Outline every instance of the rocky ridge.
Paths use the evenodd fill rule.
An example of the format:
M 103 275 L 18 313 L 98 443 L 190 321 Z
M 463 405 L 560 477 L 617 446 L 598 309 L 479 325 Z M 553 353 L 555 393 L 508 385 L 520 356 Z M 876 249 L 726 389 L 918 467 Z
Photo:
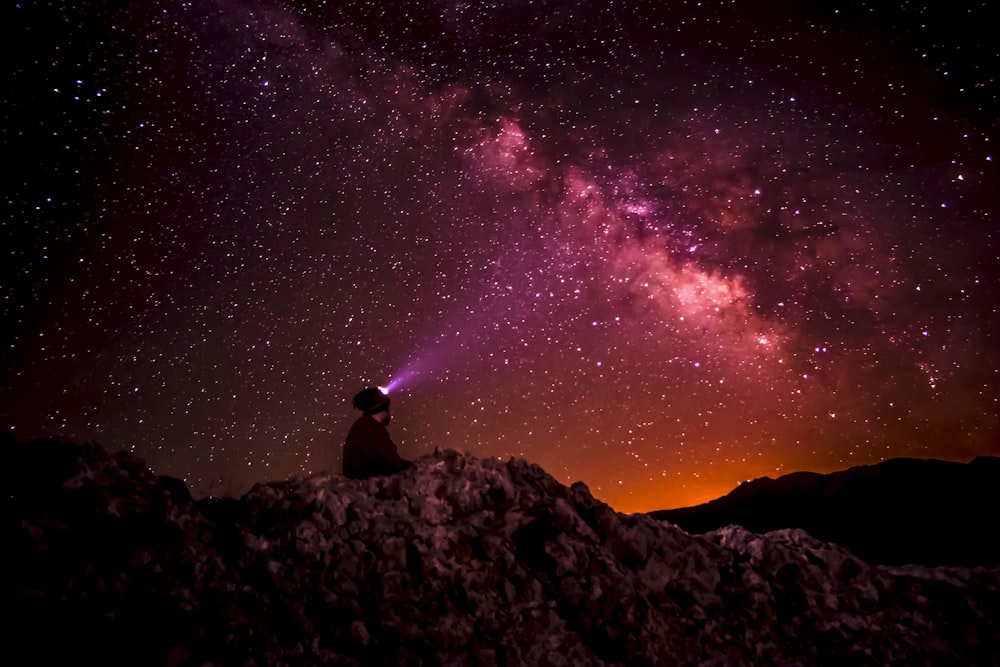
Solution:
M 182 482 L 153 475 L 140 459 L 126 453 L 109 454 L 97 445 L 40 441 L 7 446 L 15 471 L 6 538 L 14 554 L 9 583 L 18 613 L 9 624 L 15 653 L 37 665 L 63 659 L 111 664 L 222 665 L 821 665 L 1000 664 L 1000 568 L 874 567 L 835 545 L 820 542 L 798 529 L 757 535 L 732 525 L 704 537 L 643 515 L 622 515 L 595 499 L 582 482 L 566 487 L 526 460 L 481 459 L 449 450 L 419 458 L 412 469 L 394 476 L 363 481 L 317 476 L 258 485 L 240 499 L 192 499 Z

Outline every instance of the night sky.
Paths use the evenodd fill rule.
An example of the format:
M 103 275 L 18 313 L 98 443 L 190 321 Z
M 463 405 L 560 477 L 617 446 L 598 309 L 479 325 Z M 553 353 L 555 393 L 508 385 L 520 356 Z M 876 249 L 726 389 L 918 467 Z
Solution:
M 443 448 L 535 461 L 565 484 L 582 479 L 598 497 L 624 513 L 682 506 L 721 496 L 746 479 L 804 470 L 827 472 L 899 456 L 961 460 L 1000 452 L 998 81 L 1000 58 L 988 2 L 596 2 L 551 0 L 366 2 L 197 1 L 7 3 L 2 136 L 6 168 L 1 219 L 0 424 L 19 441 L 49 434 L 136 452 L 155 472 L 184 478 L 195 494 L 221 495 L 296 473 L 339 471 L 340 445 L 354 418 L 350 397 L 368 385 L 388 386 L 393 400 L 392 436 L 407 459 Z

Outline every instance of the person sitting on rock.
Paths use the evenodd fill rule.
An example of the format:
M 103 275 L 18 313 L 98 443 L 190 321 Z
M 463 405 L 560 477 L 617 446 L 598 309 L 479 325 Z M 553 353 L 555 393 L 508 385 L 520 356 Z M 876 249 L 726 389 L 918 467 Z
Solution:
M 353 399 L 353 406 L 364 413 L 352 425 L 347 435 L 343 448 L 342 469 L 345 476 L 354 479 L 366 479 L 374 476 L 389 475 L 409 467 L 413 464 L 401 458 L 386 428 L 391 421 L 390 408 L 390 400 L 386 394 L 379 389 L 372 387 L 358 392 Z

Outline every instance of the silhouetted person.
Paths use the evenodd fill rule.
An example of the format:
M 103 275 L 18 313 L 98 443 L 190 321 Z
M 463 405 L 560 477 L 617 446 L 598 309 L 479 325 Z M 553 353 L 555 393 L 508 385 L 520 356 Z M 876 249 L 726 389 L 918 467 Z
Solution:
M 354 396 L 353 406 L 364 413 L 354 423 L 349 431 L 344 444 L 342 465 L 344 476 L 355 479 L 363 479 L 380 475 L 388 475 L 409 467 L 413 464 L 401 458 L 386 428 L 391 421 L 389 398 L 378 388 L 366 388 Z

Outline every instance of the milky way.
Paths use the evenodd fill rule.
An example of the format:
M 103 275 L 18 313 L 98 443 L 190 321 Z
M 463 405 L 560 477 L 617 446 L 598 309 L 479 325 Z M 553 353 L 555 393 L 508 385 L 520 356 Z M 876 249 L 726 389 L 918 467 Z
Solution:
M 405 458 L 449 447 L 482 456 L 527 457 L 566 483 L 579 480 L 621 512 L 703 503 L 746 479 L 798 470 L 828 471 L 898 456 L 958 459 L 1000 452 L 996 160 L 998 56 L 985 6 L 774 3 L 763 15 L 738 2 L 620 3 L 534 2 L 287 3 L 219 1 L 15 6 L 4 28 L 17 47 L 4 89 L 3 146 L 14 172 L 5 178 L 1 416 L 18 440 L 49 434 L 135 450 L 155 471 L 184 478 L 196 494 L 222 494 L 295 473 L 337 471 L 353 393 L 368 385 L 390 386 L 395 411 L 391 432 Z

